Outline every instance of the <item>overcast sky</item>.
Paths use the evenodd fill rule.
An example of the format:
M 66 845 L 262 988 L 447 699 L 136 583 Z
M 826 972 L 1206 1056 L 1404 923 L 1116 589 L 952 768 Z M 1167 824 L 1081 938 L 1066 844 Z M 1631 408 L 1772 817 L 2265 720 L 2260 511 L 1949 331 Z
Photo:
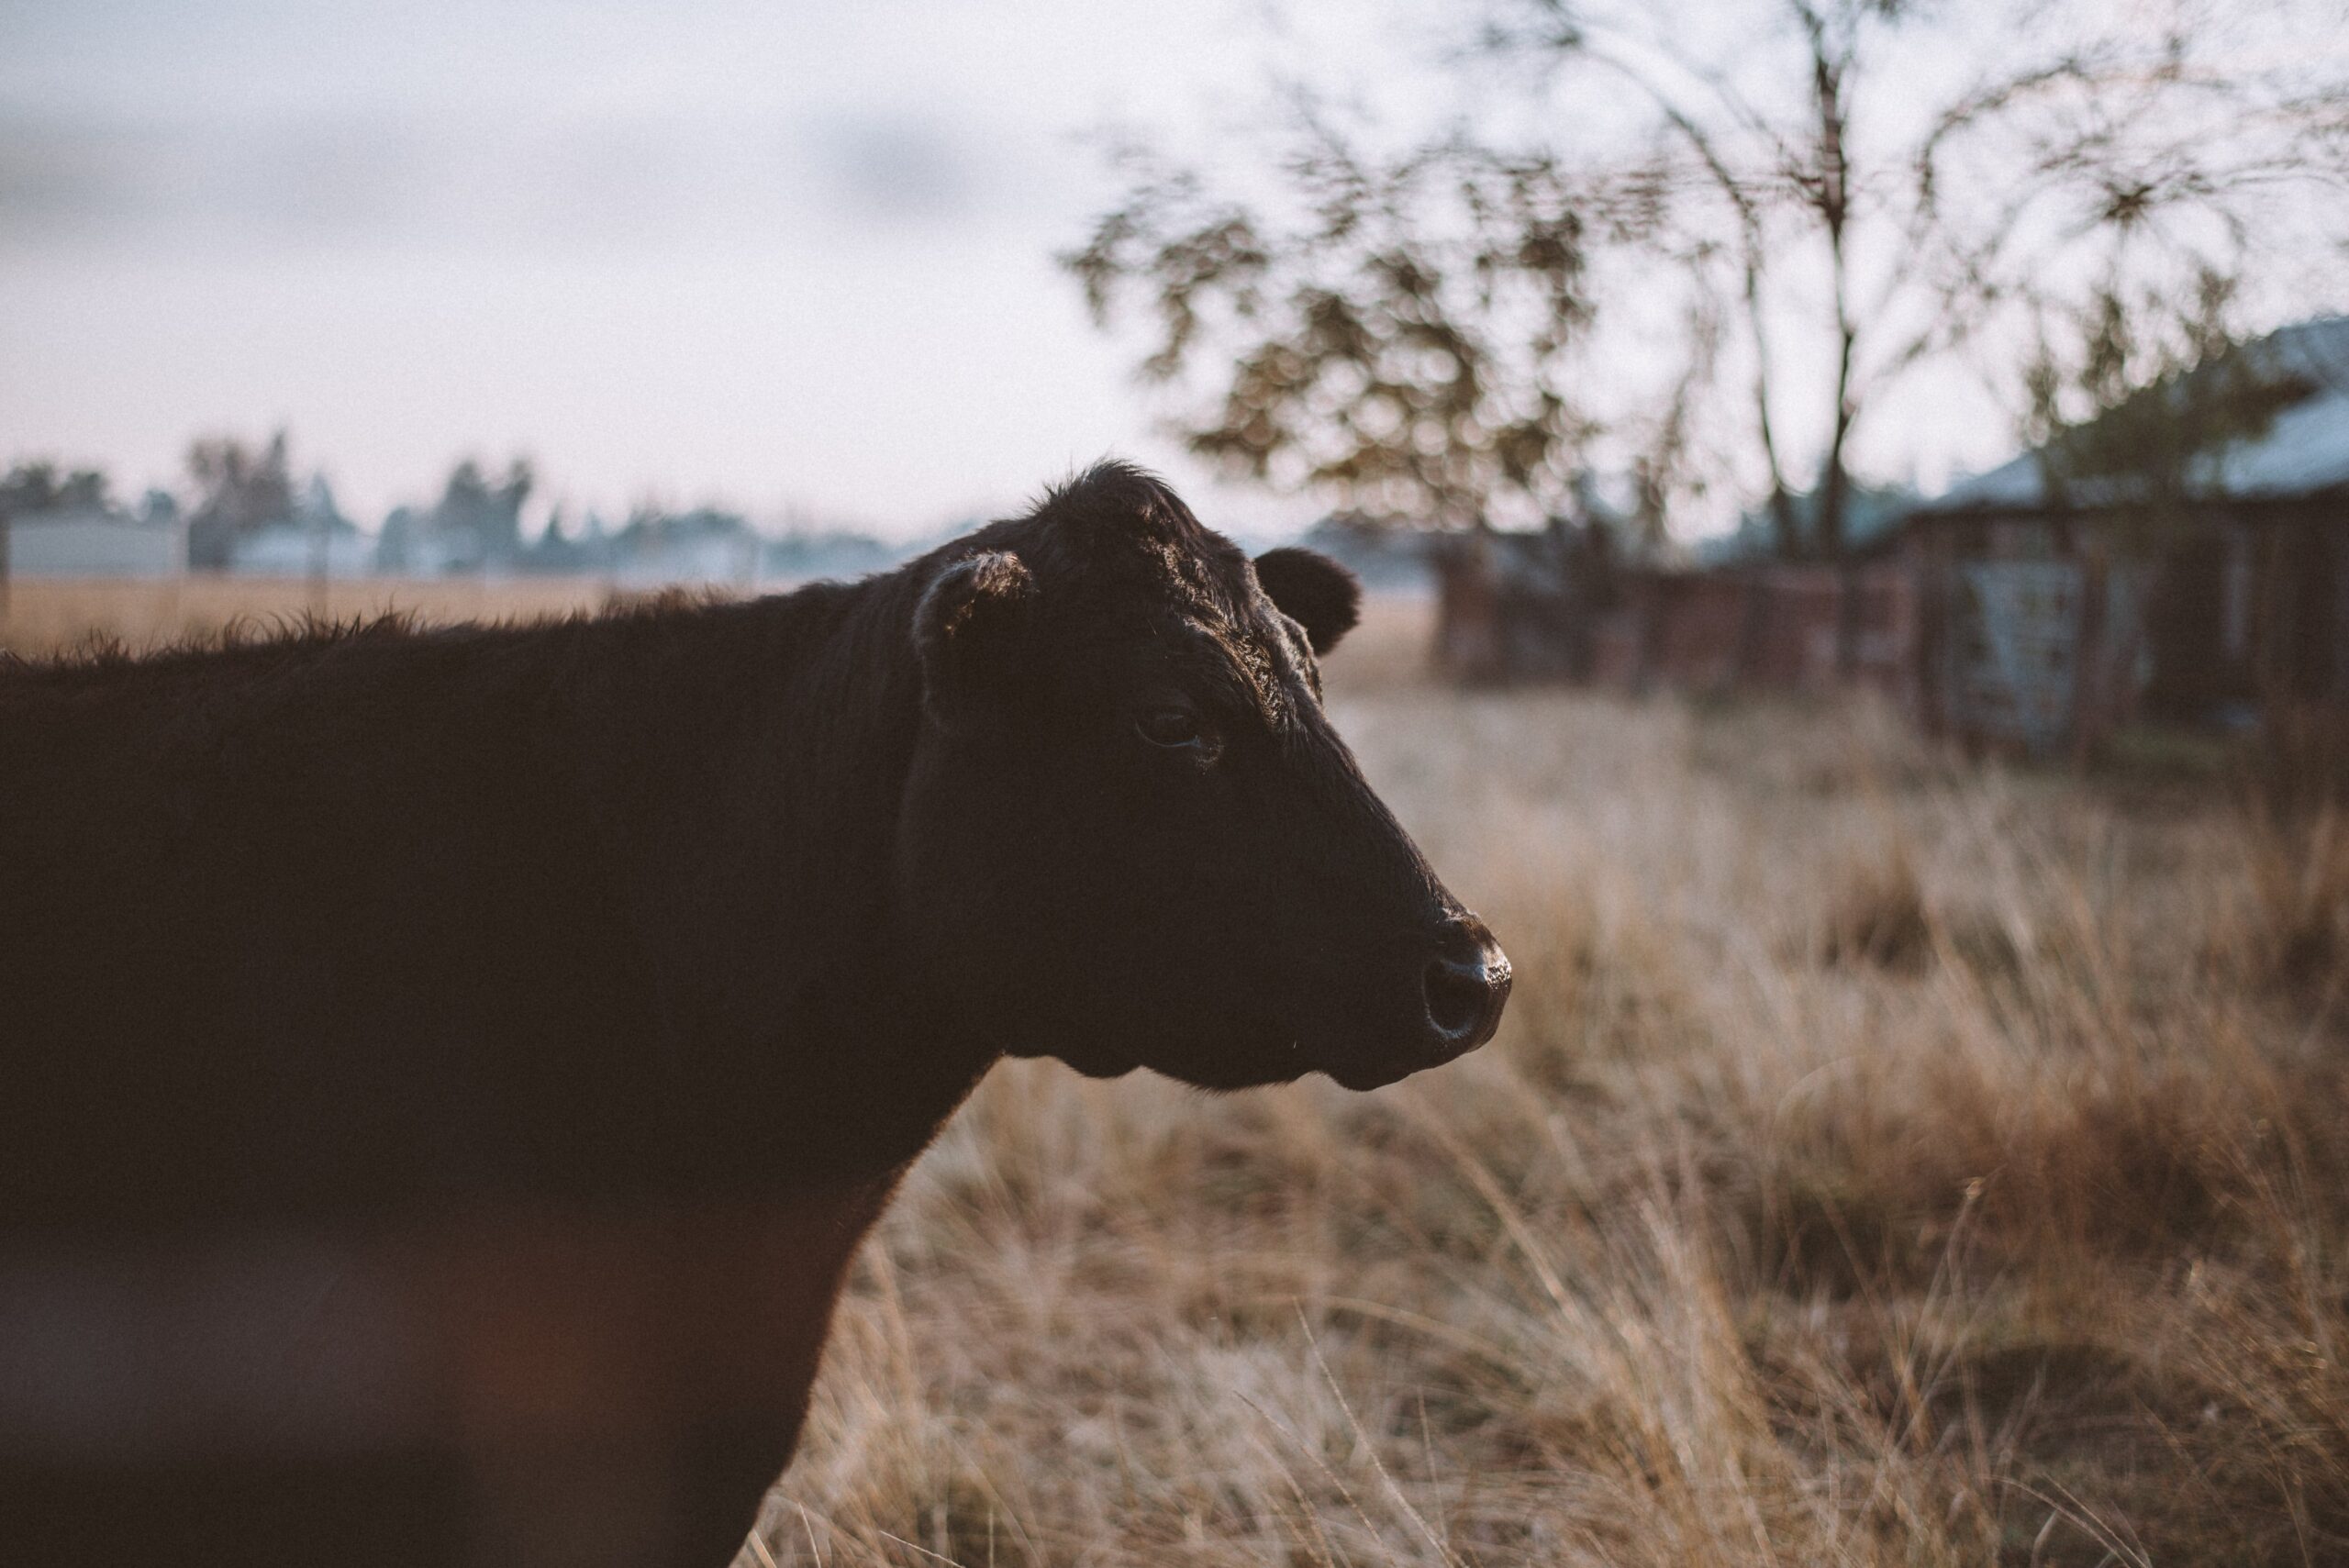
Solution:
M 1097 336 L 1051 253 L 1074 243 L 1115 189 L 1083 132 L 1112 121 L 1204 123 L 1261 99 L 1268 60 L 1297 48 L 1355 50 L 1374 63 L 1386 28 L 1298 41 L 1234 0 L 1040 0 L 1010 6 L 918 0 L 809 5 L 701 0 L 337 0 L 333 3 L 0 0 L 0 462 L 33 454 L 108 464 L 124 488 L 173 481 L 191 435 L 292 428 L 298 462 L 322 464 L 359 517 L 429 494 L 456 455 L 527 453 L 573 506 L 723 499 L 773 521 L 787 505 L 902 533 L 1015 505 L 1044 481 L 1106 451 L 1141 454 L 1197 484 L 1130 383 L 1134 349 Z M 1310 511 L 1233 494 L 1218 500 L 1264 528 Z
M 1113 124 L 1174 133 L 1196 150 L 1263 109 L 1274 74 L 1300 73 L 1434 121 L 1468 105 L 1478 85 L 1426 66 L 1467 15 L 1454 0 L 1308 5 L 1261 0 L 0 0 L 0 463 L 29 455 L 105 464 L 124 491 L 175 482 L 191 436 L 291 428 L 298 465 L 322 465 L 356 517 L 431 495 L 454 458 L 532 458 L 550 500 L 619 512 L 637 500 L 727 502 L 771 524 L 788 510 L 907 535 L 1008 508 L 1073 466 L 1114 450 L 1166 467 L 1218 520 L 1262 531 L 1305 521 L 1315 506 L 1214 487 L 1161 437 L 1130 372 L 1141 345 L 1097 335 L 1052 254 L 1076 242 L 1117 189 L 1089 133 Z M 1926 480 L 2003 456 L 2009 433 L 1995 405 L 1954 384 L 1922 386 L 1871 427 L 1861 466 Z M 1669 25 L 1701 27 L 1703 0 L 1687 0 Z

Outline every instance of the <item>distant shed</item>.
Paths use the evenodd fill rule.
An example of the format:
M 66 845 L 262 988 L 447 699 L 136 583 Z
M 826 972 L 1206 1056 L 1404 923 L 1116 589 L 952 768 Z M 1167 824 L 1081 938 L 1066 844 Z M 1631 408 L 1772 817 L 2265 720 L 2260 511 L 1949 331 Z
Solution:
M 6 520 L 6 571 L 19 577 L 163 577 L 176 574 L 184 568 L 184 534 L 173 517 L 143 518 L 114 508 L 95 506 L 24 514 Z
M 2248 724 L 2271 704 L 2349 702 L 2349 317 L 2332 317 L 2289 328 L 2240 349 L 2285 388 L 2286 400 L 2259 432 L 2188 462 L 2180 492 L 2156 506 L 2141 488 L 2114 479 L 2051 485 L 2046 453 L 2028 452 L 1918 508 L 1906 524 L 1904 548 L 1926 608 L 1917 659 L 1923 718 L 1940 731 L 2043 751 L 2089 744 L 2116 724 L 2138 717 L 2221 726 Z
M 1855 679 L 1906 699 L 1910 694 L 1918 606 L 1909 572 L 1898 557 L 1880 546 L 1849 567 L 1758 562 L 1698 568 L 1623 563 L 1598 543 L 1604 534 L 1555 524 L 1545 532 L 1492 532 L 1447 538 L 1434 553 L 1439 592 L 1438 667 L 1472 684 L 1564 679 L 1638 691 L 1659 687 L 1709 692 L 1737 687 L 1818 693 L 1839 685 L 1838 645 L 1847 593 L 1853 599 Z
M 1547 530 L 1449 536 L 1432 553 L 1440 587 L 1438 666 L 1469 682 L 1563 679 L 1634 689 L 1822 691 L 1850 682 L 1886 691 L 1931 729 L 1978 744 L 2052 755 L 2092 745 L 2115 725 L 2139 717 L 2219 727 L 2247 725 L 2275 703 L 2349 704 L 2349 317 L 2303 322 L 2238 349 L 2275 390 L 2274 412 L 2257 430 L 2184 463 L 2179 484 L 2157 502 L 2139 487 L 2109 479 L 2051 486 L 2049 453 L 2028 452 L 1926 503 L 1908 503 L 1865 534 L 1843 566 L 1766 560 L 1747 536 L 1743 551 L 1691 568 L 1625 563 L 1607 550 L 1605 530 L 1554 522 Z

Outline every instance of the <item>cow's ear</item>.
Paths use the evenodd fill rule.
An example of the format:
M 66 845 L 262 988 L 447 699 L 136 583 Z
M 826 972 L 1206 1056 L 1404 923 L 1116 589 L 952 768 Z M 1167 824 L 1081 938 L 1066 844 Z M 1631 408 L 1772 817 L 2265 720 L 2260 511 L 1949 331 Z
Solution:
M 1275 606 L 1304 628 L 1315 653 L 1327 653 L 1358 621 L 1361 597 L 1360 583 L 1350 570 L 1325 555 L 1302 548 L 1284 547 L 1256 557 L 1253 565 L 1260 585 Z
M 934 711 L 945 712 L 960 698 L 1011 680 L 1019 662 L 1037 589 L 1033 575 L 1019 556 L 1007 552 L 979 552 L 954 561 L 941 571 L 923 594 L 915 612 L 913 632 L 928 698 Z

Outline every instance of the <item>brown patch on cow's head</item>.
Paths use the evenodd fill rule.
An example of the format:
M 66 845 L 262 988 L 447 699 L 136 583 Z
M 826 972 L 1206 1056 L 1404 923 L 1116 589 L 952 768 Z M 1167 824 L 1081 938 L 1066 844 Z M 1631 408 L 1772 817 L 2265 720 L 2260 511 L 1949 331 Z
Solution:
M 1148 1066 L 1211 1088 L 1286 1080 L 1316 1069 L 1365 1088 L 1454 1057 L 1491 1037 L 1508 987 L 1508 965 L 1487 930 L 1451 896 L 1372 791 L 1321 710 L 1318 659 L 1353 624 L 1360 591 L 1341 566 L 1306 550 L 1278 550 L 1252 563 L 1152 475 L 1107 463 L 1052 493 L 1026 517 L 996 524 L 934 558 L 913 627 L 928 714 L 903 811 L 898 894 L 908 937 L 960 1020 L 1014 1053 L 1055 1055 L 1097 1074 Z

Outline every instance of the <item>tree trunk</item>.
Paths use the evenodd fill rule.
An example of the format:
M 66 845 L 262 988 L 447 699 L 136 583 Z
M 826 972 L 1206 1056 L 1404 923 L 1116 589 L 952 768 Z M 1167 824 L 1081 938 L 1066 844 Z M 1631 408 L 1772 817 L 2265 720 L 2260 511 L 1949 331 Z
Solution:
M 1831 455 L 1820 486 L 1819 501 L 1820 533 L 1824 552 L 1835 567 L 1837 590 L 1836 666 L 1838 677 L 1847 681 L 1858 675 L 1860 661 L 1861 607 L 1861 566 L 1844 536 L 1844 514 L 1848 495 L 1848 477 L 1838 453 Z
M 1843 453 L 1854 416 L 1849 391 L 1855 333 L 1847 317 L 1842 319 L 1837 389 L 1837 406 L 1829 447 L 1816 498 L 1816 525 L 1820 551 L 1837 569 L 1836 668 L 1840 677 L 1849 680 L 1858 672 L 1860 634 L 1858 566 L 1851 550 L 1846 529 L 1850 484 Z M 1842 317 L 1842 258 L 1840 244 L 1837 250 L 1838 313 Z
M 1839 676 L 1848 680 L 1858 671 L 1859 608 L 1857 569 L 1850 555 L 1845 528 L 1849 485 L 1844 451 L 1855 412 L 1851 395 L 1857 329 L 1852 317 L 1847 242 L 1852 203 L 1847 112 L 1842 92 L 1853 60 L 1848 49 L 1833 46 L 1818 14 L 1798 6 L 1809 31 L 1813 55 L 1813 91 L 1820 120 L 1814 202 L 1829 245 L 1832 283 L 1832 306 L 1839 347 L 1833 423 L 1817 495 L 1817 534 L 1821 552 L 1838 569 L 1836 661 Z
M 1775 552 L 1780 560 L 1792 560 L 1801 553 L 1802 543 L 1791 493 L 1787 484 L 1776 439 L 1771 409 L 1771 366 L 1759 288 L 1758 239 L 1749 235 L 1743 295 L 1749 328 L 1753 339 L 1756 365 L 1753 393 L 1757 420 L 1757 433 L 1765 458 L 1770 485 L 1769 508 Z
M 1834 265 L 1835 307 L 1839 331 L 1839 353 L 1833 424 L 1816 498 L 1816 529 L 1820 552 L 1837 567 L 1838 604 L 1836 658 L 1838 674 L 1847 680 L 1857 672 L 1859 628 L 1858 573 L 1846 533 L 1850 484 L 1844 452 L 1856 413 L 1851 396 L 1856 330 L 1848 314 L 1846 263 L 1842 224 L 1837 220 L 1830 228 Z

